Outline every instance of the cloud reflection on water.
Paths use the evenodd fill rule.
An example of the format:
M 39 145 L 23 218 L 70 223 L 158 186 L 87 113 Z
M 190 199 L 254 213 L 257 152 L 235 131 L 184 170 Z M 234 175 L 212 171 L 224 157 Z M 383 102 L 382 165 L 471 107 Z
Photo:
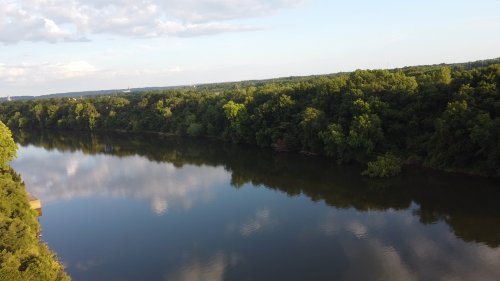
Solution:
M 201 261 L 198 259 L 194 259 L 188 264 L 184 266 L 177 272 L 170 277 L 167 277 L 166 280 L 185 281 L 220 281 L 224 280 L 224 274 L 227 264 L 227 259 L 226 255 L 221 252 L 219 252 L 205 261 Z
M 286 197 L 283 193 L 273 193 L 266 189 L 231 189 L 231 204 L 224 198 L 220 204 L 207 205 L 198 212 L 172 213 L 156 220 L 138 214 L 142 227 L 155 231 L 136 232 L 142 235 L 130 236 L 139 247 L 128 250 L 121 243 L 119 248 L 109 247 L 109 258 L 95 264 L 100 255 L 86 257 L 66 245 L 63 255 L 73 257 L 70 269 L 84 276 L 97 277 L 101 268 L 116 268 L 115 275 L 124 277 L 131 273 L 141 274 L 146 268 L 155 276 L 161 276 L 166 280 L 240 280 L 252 275 L 255 280 L 278 280 L 285 276 L 289 280 L 500 280 L 500 248 L 460 238 L 451 231 L 449 222 L 453 216 L 447 215 L 443 220 L 433 219 L 424 224 L 418 212 L 424 210 L 421 205 L 409 199 L 400 204 L 387 203 L 382 199 L 402 189 L 394 189 L 373 197 L 366 202 L 347 196 L 330 186 L 324 188 L 325 193 L 314 193 L 314 186 L 305 192 L 329 200 L 332 204 L 312 203 L 307 196 Z M 162 214 L 173 208 L 187 209 L 200 202 L 206 202 L 224 193 L 216 193 L 217 187 L 229 184 L 230 174 L 221 166 L 192 165 L 184 164 L 181 169 L 168 162 L 154 162 L 139 156 L 118 157 L 100 154 L 86 155 L 79 151 L 61 152 L 28 146 L 20 148 L 19 157 L 12 165 L 21 173 L 29 189 L 48 204 L 88 197 L 134 198 L 148 201 L 156 214 Z M 255 181 L 266 187 L 281 186 L 281 191 L 286 191 L 287 184 L 304 178 L 285 177 L 291 173 L 266 173 L 268 166 L 262 163 L 263 170 L 249 170 L 253 176 L 264 175 L 270 181 Z M 88 237 L 71 237 L 66 230 L 57 227 L 57 233 L 72 246 Z M 87 229 L 95 227 L 94 220 L 81 220 L 74 225 Z M 130 267 L 126 273 L 121 265 L 137 257 L 136 268 Z M 466 234 L 483 228 L 477 227 L 491 224 L 475 224 L 463 229 Z M 127 233 L 139 228 L 135 225 L 122 224 Z M 450 211 L 445 206 L 441 213 L 455 215 L 455 219 L 462 217 Z M 119 257 L 114 256 L 118 249 L 127 253 Z M 483 218 L 470 211 L 470 219 Z M 487 222 L 494 222 L 497 216 L 487 216 Z M 428 213 L 437 213 L 431 204 Z M 355 191 L 354 186 L 339 191 Z M 110 214 L 110 221 L 121 217 Z M 142 261 L 145 256 L 151 257 L 149 261 Z M 277 179 L 290 180 L 282 184 Z M 373 190 L 365 189 L 363 195 Z M 499 232 L 485 231 L 494 235 Z M 188 163 L 208 163 L 201 161 Z M 95 241 L 87 241 L 89 246 Z M 364 208 L 351 206 L 369 206 Z
M 215 188 L 230 180 L 230 175 L 220 167 L 198 166 L 186 165 L 181 168 L 176 168 L 173 164 L 152 162 L 143 157 L 137 156 L 128 156 L 125 161 L 119 157 L 107 155 L 86 155 L 79 151 L 70 154 L 53 151 L 48 152 L 41 148 L 31 147 L 20 147 L 19 156 L 11 165 L 21 174 L 30 192 L 41 198 L 42 202 L 47 205 L 66 200 L 89 197 L 134 198 L 148 200 L 153 211 L 158 214 L 163 214 L 171 207 L 178 207 L 189 210 L 195 202 L 211 200 Z
M 366 273 L 370 272 L 370 280 L 500 280 L 500 268 L 497 263 L 500 259 L 500 248 L 492 248 L 480 243 L 466 243 L 448 231 L 446 224 L 440 222 L 430 226 L 423 226 L 413 214 L 412 210 L 362 213 L 352 210 L 343 211 L 328 211 L 318 223 L 318 231 L 325 236 L 336 240 L 341 247 L 342 254 L 350 265 L 346 267 L 341 280 L 366 280 Z
M 271 221 L 271 213 L 269 209 L 263 209 L 256 212 L 255 217 L 245 222 L 240 226 L 239 230 L 242 236 L 250 236 L 255 233 L 260 231 L 265 227 L 269 225 Z

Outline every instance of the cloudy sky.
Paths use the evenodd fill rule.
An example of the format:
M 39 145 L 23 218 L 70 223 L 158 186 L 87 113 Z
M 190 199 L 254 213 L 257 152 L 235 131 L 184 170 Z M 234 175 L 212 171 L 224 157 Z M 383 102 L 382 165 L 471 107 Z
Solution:
M 500 1 L 494 0 L 425 0 L 417 1 L 385 0 L 381 1 L 359 0 L 348 1 L 330 0 L 6 0 L 0 0 L 0 96 L 38 95 L 62 92 L 152 86 L 163 86 L 328 73 L 358 69 L 395 67 L 408 65 L 466 61 L 500 57 Z

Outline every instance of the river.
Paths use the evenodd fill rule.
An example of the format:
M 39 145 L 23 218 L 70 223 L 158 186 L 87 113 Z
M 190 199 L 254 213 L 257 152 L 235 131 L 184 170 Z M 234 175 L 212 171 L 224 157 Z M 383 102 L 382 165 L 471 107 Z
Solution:
M 57 255 L 74 281 L 163 280 L 411 280 L 500 280 L 500 183 L 495 180 L 432 171 L 416 167 L 406 167 L 402 175 L 389 180 L 373 180 L 358 176 L 363 168 L 355 165 L 337 165 L 328 158 L 281 153 L 213 141 L 147 135 L 70 133 L 35 133 L 21 132 L 14 135 L 19 145 L 18 158 L 10 164 L 21 175 L 29 192 L 40 198 L 43 205 L 40 221 L 44 240 Z

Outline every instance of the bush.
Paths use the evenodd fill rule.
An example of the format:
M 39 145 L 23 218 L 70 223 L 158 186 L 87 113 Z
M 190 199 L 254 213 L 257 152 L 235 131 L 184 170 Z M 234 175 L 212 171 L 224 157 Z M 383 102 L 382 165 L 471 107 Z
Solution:
M 203 125 L 198 123 L 191 123 L 187 129 L 187 134 L 190 136 L 194 137 L 198 137 L 202 135 L 203 133 Z
M 381 156 L 378 156 L 376 160 L 368 163 L 368 167 L 361 175 L 366 176 L 373 178 L 379 177 L 380 178 L 387 178 L 392 177 L 398 175 L 401 171 L 401 160 L 397 157 L 389 153 Z

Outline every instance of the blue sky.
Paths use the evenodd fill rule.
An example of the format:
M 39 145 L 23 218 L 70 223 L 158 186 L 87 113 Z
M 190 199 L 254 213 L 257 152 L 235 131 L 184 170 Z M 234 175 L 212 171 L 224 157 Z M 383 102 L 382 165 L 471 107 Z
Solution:
M 411 65 L 459 62 L 500 57 L 500 1 L 487 0 L 465 1 L 404 1 L 266 0 L 140 0 L 0 0 L 0 96 L 37 95 L 61 92 L 152 86 L 163 86 L 329 73 L 359 69 L 388 68 Z

